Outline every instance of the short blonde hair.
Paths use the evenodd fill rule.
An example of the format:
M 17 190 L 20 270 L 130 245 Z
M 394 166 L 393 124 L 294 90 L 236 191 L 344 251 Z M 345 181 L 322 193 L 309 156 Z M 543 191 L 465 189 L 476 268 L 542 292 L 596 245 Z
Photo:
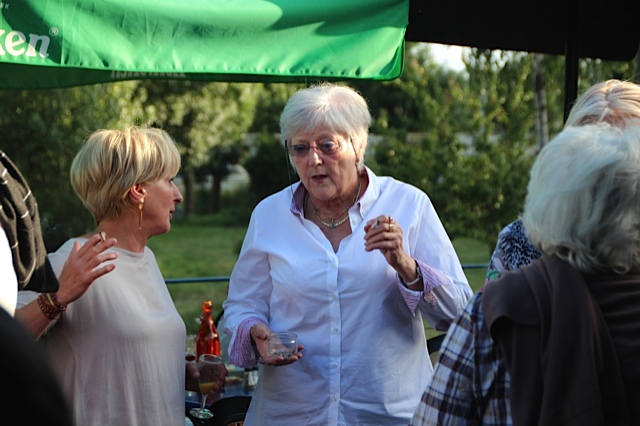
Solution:
M 70 173 L 71 184 L 76 194 L 91 213 L 98 224 L 105 219 L 116 219 L 125 211 L 134 207 L 127 196 L 131 187 L 139 183 L 148 183 L 161 178 L 174 177 L 180 169 L 181 159 L 176 143 L 166 131 L 156 128 L 140 128 L 131 126 L 121 130 L 102 129 L 91 134 L 85 141 L 72 163 Z
M 629 119 L 640 119 L 640 86 L 632 82 L 612 79 L 594 85 L 577 98 L 565 123 L 565 127 L 601 123 L 606 123 L 623 128 Z

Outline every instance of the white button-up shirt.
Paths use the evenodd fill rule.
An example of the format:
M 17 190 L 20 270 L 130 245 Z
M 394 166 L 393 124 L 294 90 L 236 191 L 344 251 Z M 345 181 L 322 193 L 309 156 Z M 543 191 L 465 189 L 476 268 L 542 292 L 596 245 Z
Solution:
M 246 418 L 247 425 L 406 425 L 411 419 L 433 370 L 427 353 L 423 319 L 438 329 L 445 329 L 470 298 L 472 293 L 453 247 L 427 195 L 415 187 L 388 177 L 377 177 L 367 168 L 370 183 L 362 198 L 348 211 L 352 234 L 342 240 L 336 253 L 317 224 L 304 218 L 302 207 L 305 189 L 297 183 L 263 200 L 254 210 L 238 260 L 231 275 L 228 299 L 224 303 L 227 333 L 232 335 L 230 345 L 231 362 L 241 367 L 249 367 L 256 364 L 256 354 L 252 351 L 249 328 L 257 322 L 265 322 L 273 331 L 290 331 L 298 334 L 299 343 L 305 346 L 302 359 L 288 366 L 264 366 Z M 405 250 L 417 260 L 425 279 L 425 291 L 415 292 L 407 289 L 379 251 L 365 252 L 363 225 L 381 214 L 389 215 L 402 226 Z

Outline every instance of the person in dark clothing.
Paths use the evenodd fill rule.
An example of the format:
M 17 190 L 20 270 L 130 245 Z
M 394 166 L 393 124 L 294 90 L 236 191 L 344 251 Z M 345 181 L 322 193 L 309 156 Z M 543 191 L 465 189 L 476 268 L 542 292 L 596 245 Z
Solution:
M 440 359 L 413 419 L 412 425 L 440 424 L 591 425 L 628 425 L 640 423 L 640 366 L 637 362 L 640 356 L 640 235 L 640 124 L 631 120 L 622 128 L 603 123 L 567 128 L 542 149 L 532 168 L 522 220 L 529 239 L 542 252 L 542 257 L 515 271 L 504 272 L 497 280 L 488 282 L 481 293 L 476 294 L 449 330 L 440 352 Z
M 0 400 L 0 410 L 6 418 L 13 418 L 16 424 L 28 426 L 45 424 L 59 426 L 68 426 L 73 425 L 71 410 L 47 357 L 43 354 L 24 326 L 16 320 L 5 310 L 0 307 L 0 365 L 5 366 L 0 383 L 5 392 Z

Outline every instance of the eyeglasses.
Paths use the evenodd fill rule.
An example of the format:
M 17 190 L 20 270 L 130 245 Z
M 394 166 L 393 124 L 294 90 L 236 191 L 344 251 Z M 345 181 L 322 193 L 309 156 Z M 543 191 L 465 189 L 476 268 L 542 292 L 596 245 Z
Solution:
M 306 157 L 312 147 L 318 150 L 324 155 L 331 156 L 336 154 L 340 150 L 341 144 L 340 142 L 329 139 L 324 139 L 316 142 L 316 145 L 311 145 L 307 143 L 303 143 L 288 145 L 286 140 L 285 143 L 286 148 L 291 156 L 298 157 Z

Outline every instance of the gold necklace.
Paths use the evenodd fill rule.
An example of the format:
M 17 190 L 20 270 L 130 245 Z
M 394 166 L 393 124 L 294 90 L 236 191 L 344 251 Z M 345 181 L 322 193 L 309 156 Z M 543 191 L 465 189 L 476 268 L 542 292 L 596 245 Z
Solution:
M 316 210 L 316 215 L 320 223 L 329 228 L 333 229 L 345 223 L 349 217 L 348 214 L 342 219 L 336 222 L 334 219 L 330 219 L 333 221 L 329 222 L 326 222 L 322 219 L 321 219 Z
M 360 195 L 361 187 L 361 182 L 358 177 L 358 187 L 357 192 L 353 200 L 354 201 L 335 218 L 323 218 L 319 211 L 313 203 L 309 200 L 320 223 L 329 228 L 333 229 L 345 223 L 349 217 L 348 214 L 348 210 L 355 204 L 358 199 Z M 344 215 L 343 219 L 337 220 Z M 307 200 L 309 195 L 307 194 Z

